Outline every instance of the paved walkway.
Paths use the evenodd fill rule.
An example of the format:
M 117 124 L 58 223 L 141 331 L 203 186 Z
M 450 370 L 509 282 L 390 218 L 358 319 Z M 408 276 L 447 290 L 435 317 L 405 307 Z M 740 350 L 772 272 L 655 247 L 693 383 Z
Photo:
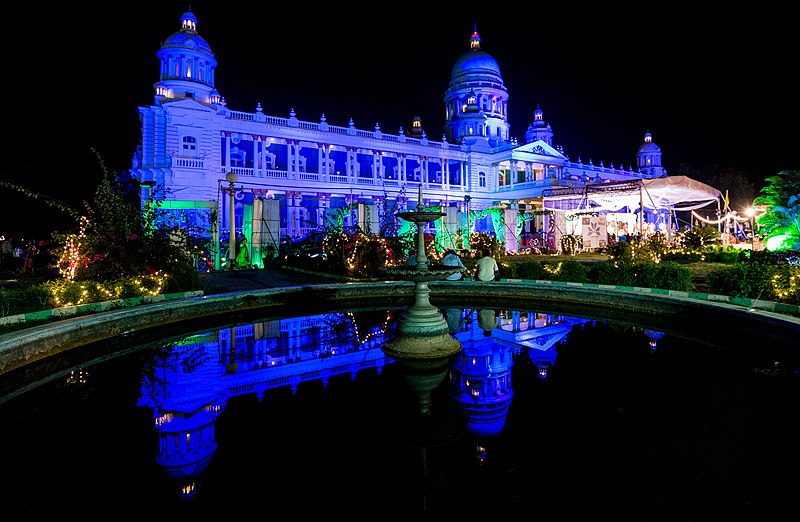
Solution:
M 297 286 L 302 286 L 310 284 L 333 283 L 345 282 L 350 279 L 337 276 L 328 276 L 316 273 L 293 269 L 250 269 L 246 270 L 204 272 L 200 274 L 200 278 L 207 290 L 207 294 L 214 294 L 271 288 Z

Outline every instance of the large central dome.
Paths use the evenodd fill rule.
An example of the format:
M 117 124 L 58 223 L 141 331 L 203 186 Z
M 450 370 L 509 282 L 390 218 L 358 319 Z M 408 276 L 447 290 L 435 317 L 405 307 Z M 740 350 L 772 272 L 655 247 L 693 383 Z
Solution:
M 451 76 L 451 85 L 467 81 L 474 80 L 474 75 L 489 76 L 493 76 L 492 80 L 498 80 L 502 81 L 500 69 L 494 58 L 480 49 L 480 37 L 477 32 L 474 32 L 470 40 L 470 50 L 464 53 L 456 62 L 453 68 Z
M 463 81 L 464 76 L 476 74 L 487 74 L 501 76 L 500 70 L 496 61 L 487 52 L 470 50 L 460 57 L 455 64 L 452 71 L 451 80 L 456 81 Z

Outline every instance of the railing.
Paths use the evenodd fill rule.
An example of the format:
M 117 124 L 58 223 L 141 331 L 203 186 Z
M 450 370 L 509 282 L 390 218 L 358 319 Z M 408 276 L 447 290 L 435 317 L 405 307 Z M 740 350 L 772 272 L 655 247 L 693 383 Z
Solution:
M 187 168 L 198 169 L 204 169 L 204 160 L 200 158 L 188 158 L 172 156 L 172 166 L 175 167 Z
M 304 121 L 288 118 L 282 118 L 271 116 L 267 116 L 261 113 L 251 113 L 229 110 L 226 114 L 227 119 L 241 121 L 266 123 L 267 124 L 285 127 L 295 127 L 306 130 L 330 132 L 330 133 L 346 135 L 353 135 L 364 138 L 379 139 L 394 142 L 402 142 L 420 145 L 423 145 L 423 140 L 418 138 L 414 138 L 403 135 L 396 135 L 380 132 L 380 138 L 376 138 L 375 131 L 360 130 L 350 127 L 335 126 L 327 124 L 319 123 Z M 426 145 L 441 148 L 444 146 L 444 142 L 438 142 L 430 140 L 426 138 Z M 290 120 L 295 123 L 290 125 Z

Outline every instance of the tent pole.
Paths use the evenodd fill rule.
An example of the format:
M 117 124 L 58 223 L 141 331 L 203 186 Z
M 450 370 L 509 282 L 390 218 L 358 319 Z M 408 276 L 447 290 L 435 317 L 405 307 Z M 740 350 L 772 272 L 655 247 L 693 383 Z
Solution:
M 643 222 L 643 181 L 640 181 L 640 189 L 639 212 L 639 237 L 642 238 L 644 237 Z

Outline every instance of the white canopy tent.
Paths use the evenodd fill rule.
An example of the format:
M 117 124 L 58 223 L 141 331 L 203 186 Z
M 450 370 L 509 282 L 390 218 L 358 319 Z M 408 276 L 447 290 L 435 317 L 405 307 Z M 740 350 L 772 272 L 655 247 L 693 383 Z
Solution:
M 624 182 L 592 184 L 579 187 L 567 187 L 552 189 L 543 193 L 543 208 L 555 210 L 569 210 L 590 209 L 594 211 L 605 211 L 614 212 L 626 207 L 630 209 L 644 208 L 648 210 L 667 209 L 674 211 L 688 211 L 704 207 L 715 202 L 719 205 L 722 195 L 720 191 L 708 185 L 684 176 L 667 177 Z
M 666 210 L 667 221 L 666 231 L 669 236 L 672 230 L 671 219 L 676 211 L 690 211 L 705 207 L 716 202 L 719 211 L 722 195 L 720 191 L 708 185 L 685 176 L 673 176 L 668 177 L 621 182 L 600 183 L 574 187 L 559 187 L 546 190 L 542 193 L 543 209 L 568 214 L 591 212 L 599 214 L 614 213 L 637 213 L 638 229 L 643 230 L 644 211 L 655 212 Z

